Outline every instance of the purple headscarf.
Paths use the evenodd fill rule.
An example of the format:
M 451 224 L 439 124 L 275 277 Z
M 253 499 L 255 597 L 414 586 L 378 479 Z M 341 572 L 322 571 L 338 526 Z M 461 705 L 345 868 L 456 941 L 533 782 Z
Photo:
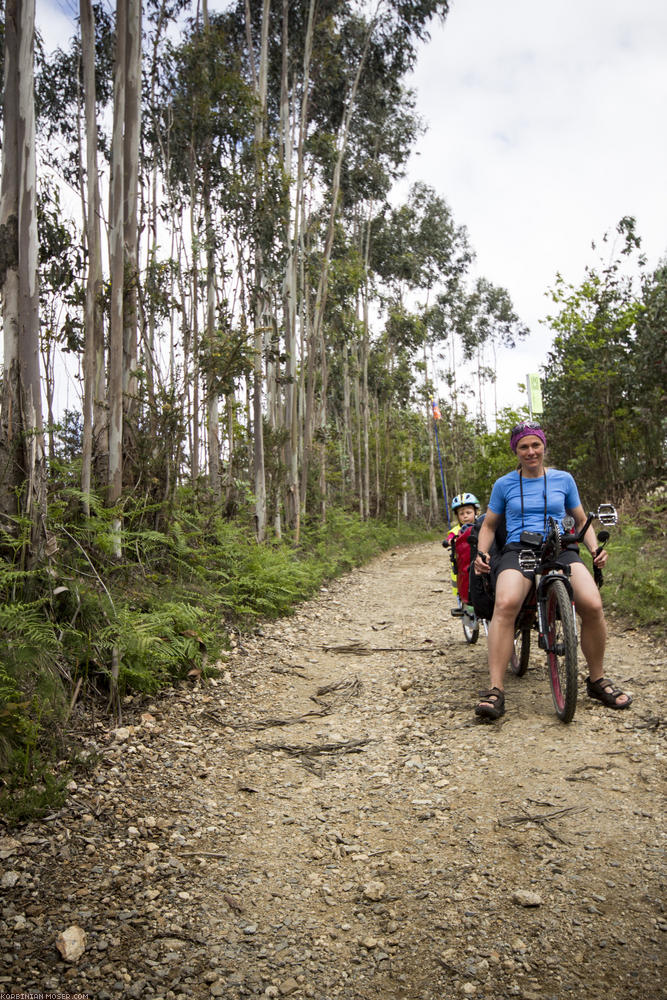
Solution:
M 515 426 L 510 433 L 510 444 L 512 451 L 516 453 L 518 444 L 521 439 L 527 436 L 535 436 L 539 438 L 546 448 L 546 438 L 544 432 L 539 424 L 529 421 L 524 421 Z

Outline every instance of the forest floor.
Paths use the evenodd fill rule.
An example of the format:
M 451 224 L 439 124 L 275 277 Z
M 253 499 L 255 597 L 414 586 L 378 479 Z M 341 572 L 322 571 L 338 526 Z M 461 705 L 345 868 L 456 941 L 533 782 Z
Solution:
M 123 725 L 113 730 L 102 720 L 78 737 L 91 769 L 77 774 L 66 806 L 56 814 L 0 836 L 0 994 L 48 992 L 108 998 L 310 997 L 321 1000 L 451 1000 L 459 997 L 536 1000 L 651 1000 L 664 996 L 667 917 L 663 907 L 664 756 L 665 651 L 645 635 L 612 624 L 606 672 L 635 696 L 631 710 L 615 713 L 588 699 L 582 686 L 575 720 L 564 726 L 555 715 L 542 658 L 534 649 L 526 677 L 507 679 L 507 715 L 495 724 L 477 722 L 472 709 L 486 678 L 486 640 L 467 647 L 459 621 L 450 617 L 449 560 L 439 544 L 429 543 L 388 553 L 325 588 L 291 617 L 265 626 L 239 641 L 218 679 L 197 680 L 153 699 L 125 700 Z M 71 926 L 81 928 L 80 959 L 65 961 L 56 947 L 57 935 Z

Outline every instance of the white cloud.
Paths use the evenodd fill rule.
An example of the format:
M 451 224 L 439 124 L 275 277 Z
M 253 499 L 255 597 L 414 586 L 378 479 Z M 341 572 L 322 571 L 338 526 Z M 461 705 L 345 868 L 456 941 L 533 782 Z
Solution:
M 534 332 L 529 344 L 502 360 L 500 402 L 520 403 L 513 386 L 526 370 L 536 370 L 545 360 L 550 336 L 537 322 L 549 311 L 545 293 L 559 271 L 575 283 L 581 279 L 585 264 L 593 261 L 590 246 L 625 215 L 634 215 L 651 264 L 667 253 L 667 200 L 664 193 L 667 170 L 667 137 L 663 125 L 667 94 L 667 5 L 650 0 L 636 0 L 631 6 L 621 0 L 564 0 L 558 6 L 527 0 L 460 0 L 454 3 L 445 25 L 433 29 L 431 42 L 423 49 L 411 84 L 417 92 L 418 107 L 430 127 L 410 165 L 409 180 L 423 179 L 447 199 L 458 223 L 466 224 L 478 256 L 478 270 L 495 283 L 507 286 L 521 315 Z
M 36 27 L 41 35 L 47 52 L 52 52 L 56 47 L 66 48 L 70 40 L 76 32 L 76 25 L 73 18 L 78 17 L 78 0 L 58 0 L 54 4 L 53 0 L 36 0 L 36 12 L 35 17 Z

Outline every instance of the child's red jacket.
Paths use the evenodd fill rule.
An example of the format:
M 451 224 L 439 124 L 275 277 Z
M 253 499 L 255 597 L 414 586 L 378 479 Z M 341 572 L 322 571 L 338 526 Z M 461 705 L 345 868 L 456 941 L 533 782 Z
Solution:
M 469 571 L 471 560 L 471 551 L 469 538 L 473 525 L 465 525 L 460 528 L 458 532 L 451 531 L 448 536 L 449 543 L 455 548 L 457 571 L 456 583 L 459 598 L 463 604 L 469 603 Z

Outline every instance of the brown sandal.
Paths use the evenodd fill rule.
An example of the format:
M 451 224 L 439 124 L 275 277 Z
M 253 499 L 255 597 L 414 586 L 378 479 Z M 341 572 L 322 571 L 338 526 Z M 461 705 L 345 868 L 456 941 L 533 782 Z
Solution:
M 475 708 L 475 715 L 494 720 L 502 716 L 505 711 L 505 699 L 504 692 L 496 687 L 494 687 L 487 691 L 480 693 L 480 700 Z
M 631 696 L 614 686 L 614 683 L 609 679 L 603 677 L 593 682 L 589 677 L 586 682 L 588 696 L 599 701 L 607 707 L 617 710 L 623 710 L 629 708 L 633 700 Z M 617 698 L 624 695 L 628 699 L 621 704 L 617 703 Z

